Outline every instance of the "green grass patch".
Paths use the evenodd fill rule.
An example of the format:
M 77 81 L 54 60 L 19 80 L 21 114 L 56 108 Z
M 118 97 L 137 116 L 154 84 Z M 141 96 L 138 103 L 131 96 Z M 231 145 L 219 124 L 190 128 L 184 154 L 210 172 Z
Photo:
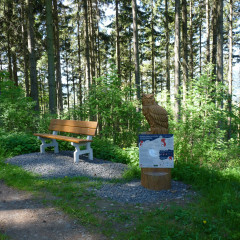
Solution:
M 124 171 L 123 176 L 123 178 L 127 180 L 138 179 L 142 178 L 141 177 L 141 170 L 139 166 L 130 166 Z
M 0 233 L 0 240 L 10 240 L 10 239 L 6 234 Z

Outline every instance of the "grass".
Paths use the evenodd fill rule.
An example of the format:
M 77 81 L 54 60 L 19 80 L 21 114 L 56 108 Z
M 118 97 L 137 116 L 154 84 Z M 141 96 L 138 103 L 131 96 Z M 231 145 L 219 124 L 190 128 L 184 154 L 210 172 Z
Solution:
M 0 233 L 0 240 L 9 240 L 9 237 L 5 234 Z
M 194 165 L 177 164 L 173 172 L 174 178 L 190 183 L 198 193 L 198 198 L 191 202 L 180 206 L 173 203 L 162 205 L 145 206 L 135 205 L 121 204 L 108 200 L 102 199 L 96 196 L 93 191 L 87 190 L 101 187 L 101 180 L 94 181 L 84 177 L 66 178 L 47 180 L 40 179 L 37 175 L 31 174 L 18 167 L 5 163 L 3 159 L 0 162 L 0 178 L 7 184 L 16 188 L 33 192 L 37 195 L 41 196 L 46 204 L 50 203 L 77 219 L 81 224 L 86 226 L 92 231 L 100 232 L 110 238 L 119 239 L 130 239 L 134 240 L 147 239 L 232 239 L 240 239 L 240 233 L 239 229 L 240 223 L 240 176 L 238 168 L 221 171 L 212 170 Z M 137 169 L 133 168 L 133 176 L 137 176 Z M 127 175 L 127 179 L 130 179 L 131 173 L 131 169 Z M 1 239 L 6 239 L 6 236 L 0 235 Z

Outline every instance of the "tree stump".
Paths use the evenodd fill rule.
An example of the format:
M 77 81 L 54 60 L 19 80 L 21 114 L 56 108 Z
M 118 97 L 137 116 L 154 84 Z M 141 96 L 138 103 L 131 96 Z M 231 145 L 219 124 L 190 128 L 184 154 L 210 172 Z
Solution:
M 141 168 L 141 185 L 146 188 L 148 189 L 155 190 L 166 190 L 171 188 L 171 169 L 169 168 Z

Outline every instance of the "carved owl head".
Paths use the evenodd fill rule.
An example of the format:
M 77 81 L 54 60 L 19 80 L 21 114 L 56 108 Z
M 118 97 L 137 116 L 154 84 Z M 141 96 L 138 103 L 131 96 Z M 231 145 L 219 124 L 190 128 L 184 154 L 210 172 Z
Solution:
M 150 105 L 155 105 L 156 104 L 154 96 L 154 94 L 143 94 L 142 99 L 142 104 L 143 106 Z

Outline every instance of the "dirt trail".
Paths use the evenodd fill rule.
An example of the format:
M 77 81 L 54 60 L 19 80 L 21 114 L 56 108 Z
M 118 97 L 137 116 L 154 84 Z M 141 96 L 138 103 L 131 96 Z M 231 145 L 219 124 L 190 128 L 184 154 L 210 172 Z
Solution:
M 43 205 L 40 200 L 38 200 L 28 192 L 21 191 L 8 187 L 0 179 L 0 232 L 5 234 L 14 240 L 31 240 L 35 239 L 42 240 L 99 240 L 107 239 L 103 235 L 96 233 L 91 233 L 84 227 L 76 223 L 76 220 L 72 219 L 62 212 L 52 207 Z

